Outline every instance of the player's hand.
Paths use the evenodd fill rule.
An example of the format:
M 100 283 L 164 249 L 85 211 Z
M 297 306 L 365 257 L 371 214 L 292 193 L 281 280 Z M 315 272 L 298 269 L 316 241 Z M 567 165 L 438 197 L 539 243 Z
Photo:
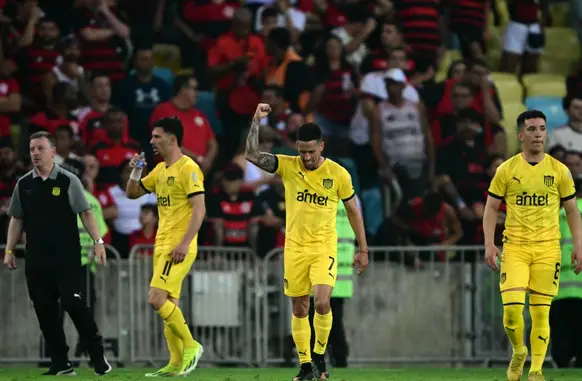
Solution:
M 105 246 L 101 244 L 95 244 L 94 247 L 94 254 L 98 264 L 103 265 L 105 265 L 107 261 L 106 255 Z
M 140 154 L 134 154 L 134 155 L 130 160 L 129 164 L 132 169 L 137 167 L 139 160 L 140 162 Z M 147 165 L 147 163 L 144 158 L 141 159 L 143 161 L 143 165 L 144 169 Z
M 14 254 L 12 253 L 5 253 L 4 260 L 4 265 L 10 270 L 12 270 L 16 269 L 16 258 Z
M 189 249 L 189 245 L 181 243 L 172 251 L 171 256 L 174 262 L 175 263 L 179 263 L 183 262 Z
M 358 251 L 358 252 L 354 258 L 352 265 L 352 267 L 357 269 L 357 274 L 360 275 L 365 271 L 367 267 L 369 262 L 368 253 L 367 251 Z
M 259 119 L 259 120 L 264 118 L 268 116 L 271 111 L 271 108 L 269 104 L 263 103 L 259 103 L 255 112 L 255 113 L 254 117 Z
M 572 267 L 574 267 L 574 272 L 578 275 L 581 271 L 582 273 L 582 250 L 574 248 L 571 255 L 572 263 Z
M 497 271 L 499 270 L 499 266 L 497 264 L 496 260 L 498 257 L 501 261 L 502 260 L 501 253 L 498 248 L 494 245 L 489 245 L 485 247 L 485 262 L 492 270 Z

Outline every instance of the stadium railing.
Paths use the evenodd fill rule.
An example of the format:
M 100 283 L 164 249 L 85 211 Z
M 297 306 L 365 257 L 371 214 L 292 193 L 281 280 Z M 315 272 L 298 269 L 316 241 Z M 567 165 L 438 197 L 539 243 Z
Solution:
M 0 305 L 0 343 L 0 362 L 7 363 L 45 362 L 49 361 L 45 352 L 45 345 L 32 304 L 28 296 L 24 267 L 24 260 L 21 255 L 24 249 L 24 245 L 18 245 L 15 250 L 17 257 L 17 270 L 11 272 L 2 265 L 0 269 L 0 287 L 2 298 Z M 120 255 L 115 248 L 107 245 L 108 257 L 108 266 L 98 266 L 92 275 L 88 266 L 86 295 L 88 301 L 94 291 L 96 298 L 93 312 L 104 339 L 105 349 L 109 360 L 118 363 L 122 361 L 123 354 L 121 350 L 125 336 L 123 330 L 123 313 L 124 297 L 122 282 L 127 272 L 125 269 L 126 263 L 120 259 Z M 78 339 L 78 335 L 68 315 L 64 312 L 64 326 L 68 344 L 71 349 L 70 356 L 72 361 L 86 360 L 86 356 L 75 356 Z M 90 287 L 90 278 L 93 278 L 94 289 Z M 4 252 L 5 248 L 2 244 L 0 252 Z
M 432 247 L 370 247 L 370 264 L 364 277 L 354 276 L 354 297 L 344 301 L 344 323 L 349 349 L 349 364 L 374 364 L 439 363 L 452 365 L 506 363 L 511 350 L 502 326 L 502 309 L 499 291 L 499 273 L 492 272 L 482 261 L 483 251 L 481 246 Z M 293 364 L 296 360 L 290 329 L 291 305 L 283 290 L 283 250 L 275 249 L 261 259 L 249 248 L 200 247 L 197 260 L 182 288 L 181 307 L 194 335 L 206 348 L 202 362 L 218 364 L 260 366 Z M 95 274 L 96 305 L 95 316 L 104 337 L 108 359 L 118 362 L 160 364 L 168 359 L 162 323 L 147 303 L 149 284 L 152 272 L 152 257 L 141 253 L 153 250 L 152 245 L 134 246 L 128 260 L 120 259 L 114 248 L 108 247 L 113 256 L 105 267 L 99 266 Z M 0 270 L 0 288 L 2 295 L 0 318 L 0 340 L 11 345 L 0 345 L 0 362 L 46 362 L 38 323 L 27 294 L 23 259 L 18 259 L 19 270 L 10 272 L 3 266 Z M 77 341 L 76 331 L 67 318 L 66 332 L 72 355 Z

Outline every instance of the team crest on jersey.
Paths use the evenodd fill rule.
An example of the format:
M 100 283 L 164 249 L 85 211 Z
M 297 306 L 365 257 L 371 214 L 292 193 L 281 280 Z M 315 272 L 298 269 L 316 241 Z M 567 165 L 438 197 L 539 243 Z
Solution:
M 551 187 L 554 183 L 554 176 L 546 175 L 544 177 L 544 183 L 547 187 Z
M 175 177 L 173 176 L 169 176 L 167 180 L 167 184 L 168 186 L 172 186 L 175 182 Z
M 323 187 L 327 189 L 331 189 L 333 186 L 333 179 L 328 178 L 324 178 L 322 182 Z
M 53 187 L 52 190 L 52 195 L 55 196 L 59 196 L 61 191 L 62 190 L 58 187 Z

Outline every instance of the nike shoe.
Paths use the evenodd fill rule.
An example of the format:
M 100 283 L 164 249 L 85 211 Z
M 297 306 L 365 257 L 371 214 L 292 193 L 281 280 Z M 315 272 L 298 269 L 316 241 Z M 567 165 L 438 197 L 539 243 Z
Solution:
M 181 376 L 186 376 L 196 369 L 198 363 L 204 351 L 202 345 L 198 345 L 196 348 L 192 348 L 184 349 L 184 360 L 182 369 L 180 373 Z
M 181 367 L 179 366 L 173 366 L 169 364 L 155 372 L 145 374 L 145 377 L 174 377 L 179 376 L 181 371 Z
M 312 381 L 316 379 L 315 374 L 314 367 L 313 365 L 310 361 L 309 363 L 305 363 L 301 364 L 300 370 L 298 374 L 293 379 L 293 381 Z
M 44 376 L 76 376 L 76 373 L 72 367 L 70 362 L 69 362 L 59 365 L 51 365 L 51 366 L 47 372 L 41 374 Z

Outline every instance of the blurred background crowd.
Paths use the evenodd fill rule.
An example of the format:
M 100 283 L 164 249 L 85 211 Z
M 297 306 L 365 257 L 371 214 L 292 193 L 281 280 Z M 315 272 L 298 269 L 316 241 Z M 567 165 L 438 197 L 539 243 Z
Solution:
M 582 2 L 530 0 L 113 0 L 0 0 L 0 212 L 5 231 L 7 205 L 18 177 L 30 169 L 28 135 L 45 129 L 55 136 L 58 163 L 80 175 L 86 188 L 100 200 L 110 231 L 106 239 L 126 258 L 133 245 L 153 243 L 157 223 L 155 194 L 129 201 L 123 192 L 130 172 L 128 161 L 136 153 L 145 151 L 150 169 L 158 162 L 149 145 L 152 122 L 165 116 L 178 116 L 185 126 L 184 153 L 196 160 L 206 175 L 207 219 L 198 242 L 208 245 L 253 247 L 260 256 L 284 243 L 285 228 L 284 195 L 280 179 L 244 161 L 244 137 L 258 101 L 270 103 L 273 111 L 261 124 L 261 150 L 294 155 L 294 131 L 307 120 L 320 124 L 325 136 L 325 155 L 339 162 L 349 170 L 361 203 L 371 245 L 479 244 L 482 240 L 480 225 L 488 183 L 500 162 L 518 151 L 515 117 L 528 108 L 538 108 L 548 115 L 548 152 L 564 161 L 576 177 L 582 176 L 582 66 L 579 62 L 582 33 Z

